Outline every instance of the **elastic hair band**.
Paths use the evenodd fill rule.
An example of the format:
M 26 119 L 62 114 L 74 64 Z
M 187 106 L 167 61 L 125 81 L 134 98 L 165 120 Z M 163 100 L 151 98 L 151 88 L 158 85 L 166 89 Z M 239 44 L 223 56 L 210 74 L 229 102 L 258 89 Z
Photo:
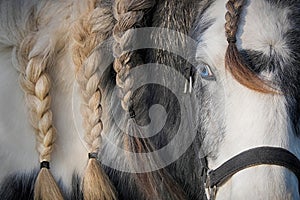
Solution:
M 228 37 L 227 39 L 228 43 L 236 43 L 236 37 Z
M 47 161 L 42 161 L 40 164 L 40 169 L 45 168 L 50 169 L 50 163 Z
M 97 153 L 93 152 L 94 153 L 89 153 L 88 156 L 89 159 L 97 159 L 98 155 Z
M 129 115 L 131 119 L 132 117 L 132 119 L 136 117 L 135 113 L 133 109 L 129 109 Z

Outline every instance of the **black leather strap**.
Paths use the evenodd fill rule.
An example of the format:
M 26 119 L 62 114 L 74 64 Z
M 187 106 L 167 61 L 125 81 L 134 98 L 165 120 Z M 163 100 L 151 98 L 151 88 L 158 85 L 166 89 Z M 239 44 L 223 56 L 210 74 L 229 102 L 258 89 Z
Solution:
M 300 179 L 300 162 L 298 158 L 293 154 L 287 150 L 282 148 L 272 147 L 260 147 L 252 149 L 243 152 L 232 158 L 223 164 L 219 168 L 212 170 L 208 173 L 207 182 L 207 187 L 213 188 L 214 187 L 218 187 L 222 185 L 236 173 L 244 169 L 255 166 L 260 165 L 275 165 L 284 167 L 294 172 L 299 181 Z

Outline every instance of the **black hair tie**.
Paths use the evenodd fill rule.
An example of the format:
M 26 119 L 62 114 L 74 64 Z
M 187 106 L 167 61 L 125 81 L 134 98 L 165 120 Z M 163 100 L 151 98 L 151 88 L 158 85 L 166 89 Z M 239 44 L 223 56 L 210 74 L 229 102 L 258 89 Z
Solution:
M 236 43 L 236 37 L 234 36 L 230 37 L 227 37 L 228 44 L 229 43 Z
M 50 163 L 47 161 L 42 161 L 40 164 L 40 169 L 45 168 L 50 169 Z
M 130 109 L 129 112 L 130 119 L 131 117 L 132 119 L 136 117 L 135 113 L 133 109 Z
M 97 159 L 98 155 L 97 153 L 93 152 L 88 154 L 89 159 Z

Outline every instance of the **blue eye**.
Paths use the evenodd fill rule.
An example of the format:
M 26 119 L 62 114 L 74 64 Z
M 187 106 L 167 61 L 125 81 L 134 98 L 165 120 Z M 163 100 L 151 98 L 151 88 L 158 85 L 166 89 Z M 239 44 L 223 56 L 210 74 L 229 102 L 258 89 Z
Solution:
M 202 64 L 199 66 L 200 70 L 200 74 L 203 79 L 210 80 L 214 80 L 215 78 L 213 73 L 212 72 L 210 67 L 206 64 Z
M 207 67 L 203 67 L 202 72 L 201 70 L 201 75 L 202 77 L 206 77 L 209 76 L 209 71 Z

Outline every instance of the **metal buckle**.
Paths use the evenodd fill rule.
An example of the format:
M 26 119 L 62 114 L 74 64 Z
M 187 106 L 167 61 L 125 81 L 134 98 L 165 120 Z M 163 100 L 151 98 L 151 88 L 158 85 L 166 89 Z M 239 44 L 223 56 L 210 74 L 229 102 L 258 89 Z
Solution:
M 209 191 L 210 195 L 209 193 L 210 199 L 211 200 L 215 200 L 216 199 L 217 187 L 217 186 L 212 187 L 214 188 L 209 188 Z
M 216 185 L 212 187 L 210 187 L 210 174 L 211 170 L 208 170 L 206 174 L 206 180 L 205 187 L 207 190 L 207 196 L 208 200 L 215 200 L 216 196 L 217 190 L 218 189 Z

